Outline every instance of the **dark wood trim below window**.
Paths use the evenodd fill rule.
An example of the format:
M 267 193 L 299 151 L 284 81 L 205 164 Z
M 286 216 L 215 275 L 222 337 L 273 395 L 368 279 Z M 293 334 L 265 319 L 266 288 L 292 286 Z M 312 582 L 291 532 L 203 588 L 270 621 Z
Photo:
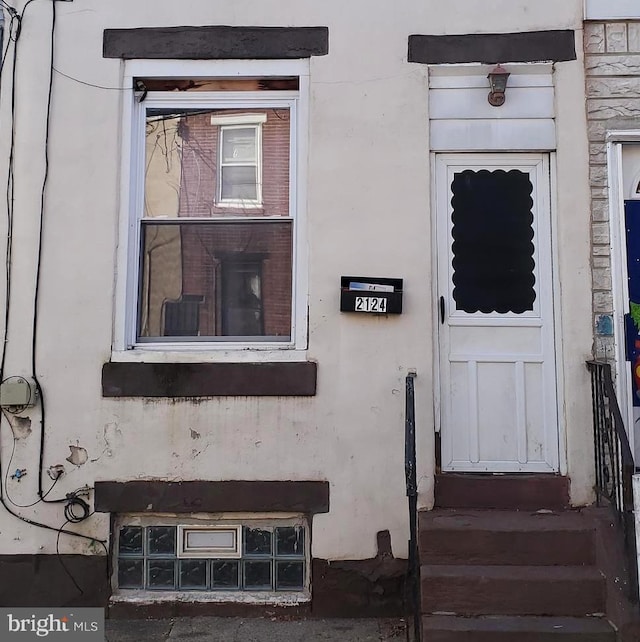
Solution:
M 204 512 L 208 513 L 227 512 L 295 512 L 309 515 L 329 512 L 329 481 L 198 481 L 168 482 L 160 480 L 123 482 L 95 481 L 95 511 L 100 512 L 125 513 L 185 513 Z
M 485 34 L 435 35 L 410 35 L 408 41 L 408 62 L 428 64 L 482 63 L 492 64 L 510 62 L 567 61 L 576 60 L 575 37 L 574 31 L 567 29 L 512 33 Z
M 124 29 L 105 29 L 103 37 L 103 58 L 139 59 L 295 59 L 328 54 L 328 27 L 272 27 L 250 26 L 182 26 Z
M 225 396 L 311 396 L 316 395 L 317 364 L 312 362 L 250 363 L 160 363 L 108 362 L 102 366 L 102 393 L 104 397 L 202 397 Z

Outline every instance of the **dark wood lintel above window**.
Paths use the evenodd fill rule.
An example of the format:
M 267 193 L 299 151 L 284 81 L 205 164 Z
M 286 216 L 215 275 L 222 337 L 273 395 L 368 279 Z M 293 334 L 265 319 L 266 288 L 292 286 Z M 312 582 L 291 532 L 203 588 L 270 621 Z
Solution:
M 295 512 L 307 514 L 325 513 L 329 511 L 329 481 L 250 481 L 240 480 L 218 481 L 194 481 L 168 482 L 163 480 L 123 481 L 96 481 L 95 486 L 95 508 L 96 512 L 135 513 L 250 512 Z
M 209 60 L 224 59 L 294 59 L 328 55 L 328 27 L 307 27 L 216 26 L 205 26 L 152 27 L 127 29 L 105 29 L 103 39 L 103 58 L 139 59 L 205 59 Z
M 232 396 L 311 396 L 316 395 L 317 364 L 313 362 L 243 363 L 160 363 L 108 362 L 102 366 L 102 393 L 104 397 L 153 397 L 158 398 Z

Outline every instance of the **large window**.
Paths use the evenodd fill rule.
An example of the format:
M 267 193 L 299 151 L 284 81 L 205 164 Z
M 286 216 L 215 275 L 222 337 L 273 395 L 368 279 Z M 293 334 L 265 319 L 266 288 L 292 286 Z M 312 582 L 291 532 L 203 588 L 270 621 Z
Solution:
M 247 90 L 247 81 L 209 82 L 215 91 L 150 90 L 134 105 L 132 219 L 129 248 L 137 253 L 130 260 L 128 296 L 127 346 L 131 347 L 156 345 L 241 345 L 295 347 L 295 325 L 297 192 L 298 84 L 289 78 L 281 90 L 255 80 L 255 88 L 267 85 L 267 90 Z M 147 85 L 163 87 L 161 83 L 146 80 Z

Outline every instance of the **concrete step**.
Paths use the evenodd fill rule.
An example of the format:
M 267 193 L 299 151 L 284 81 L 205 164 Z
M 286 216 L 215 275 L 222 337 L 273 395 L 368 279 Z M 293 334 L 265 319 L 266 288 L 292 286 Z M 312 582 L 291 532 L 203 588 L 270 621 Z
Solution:
M 488 508 L 510 510 L 564 509 L 569 507 L 568 478 L 551 474 L 525 474 L 515 475 L 442 473 L 435 476 L 435 507 L 440 508 Z
M 603 618 L 521 617 L 487 616 L 468 618 L 453 616 L 435 615 L 422 617 L 423 639 L 429 642 L 615 642 L 616 636 L 614 628 Z
M 422 613 L 429 614 L 444 612 L 467 616 L 484 615 L 521 615 L 584 616 L 605 612 L 605 587 L 603 575 L 593 567 L 587 566 L 481 566 L 459 565 L 422 565 L 421 573 Z
M 435 509 L 419 513 L 419 545 L 421 562 L 430 565 L 440 564 L 501 565 L 569 565 L 595 565 L 595 526 L 578 511 L 564 511 L 551 513 L 516 511 L 448 509 Z

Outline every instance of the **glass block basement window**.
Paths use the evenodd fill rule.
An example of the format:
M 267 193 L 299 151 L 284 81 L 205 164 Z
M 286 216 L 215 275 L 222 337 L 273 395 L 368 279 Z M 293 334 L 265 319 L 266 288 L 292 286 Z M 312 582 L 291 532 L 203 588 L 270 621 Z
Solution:
M 152 591 L 302 591 L 306 585 L 306 535 L 304 526 L 294 525 L 267 527 L 244 526 L 238 530 L 240 538 L 234 551 L 208 555 L 195 547 L 185 547 L 180 536 L 188 530 L 194 542 L 203 541 L 210 532 L 206 529 L 190 530 L 188 526 L 168 525 L 122 525 L 118 535 L 118 565 L 117 576 L 118 588 L 126 590 L 132 589 Z

